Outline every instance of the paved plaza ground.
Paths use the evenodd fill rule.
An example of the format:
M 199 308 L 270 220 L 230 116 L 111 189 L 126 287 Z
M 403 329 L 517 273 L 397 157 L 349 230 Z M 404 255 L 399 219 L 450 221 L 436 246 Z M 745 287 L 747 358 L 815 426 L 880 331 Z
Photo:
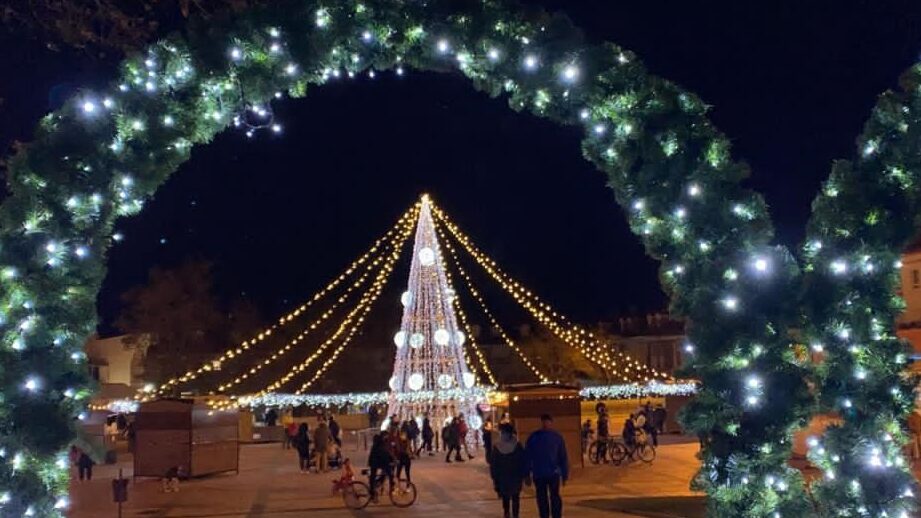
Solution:
M 331 481 L 338 474 L 300 474 L 294 450 L 283 450 L 277 443 L 241 446 L 240 472 L 207 477 L 183 482 L 179 493 L 161 493 L 158 480 L 139 478 L 129 484 L 129 500 L 124 509 L 124 517 L 183 518 L 243 518 L 260 517 L 287 518 L 302 517 L 393 516 L 476 517 L 501 516 L 501 506 L 492 490 L 486 465 L 481 455 L 469 462 L 445 464 L 443 456 L 425 457 L 413 463 L 413 480 L 420 491 L 416 505 L 407 509 L 396 509 L 388 503 L 370 507 L 364 511 L 351 511 L 344 508 L 341 498 L 330 496 Z M 606 465 L 575 468 L 571 481 L 564 489 L 564 515 L 572 517 L 696 517 L 701 515 L 701 499 L 689 492 L 688 483 L 697 467 L 697 442 L 678 441 L 674 444 L 660 445 L 656 461 L 650 465 L 639 463 L 616 467 Z M 72 518 L 100 518 L 117 516 L 111 497 L 111 481 L 120 466 L 127 478 L 131 476 L 131 456 L 124 456 L 118 465 L 97 466 L 91 482 L 72 482 Z M 522 517 L 537 517 L 533 493 L 527 488 L 522 503 Z M 345 453 L 362 466 L 366 464 L 367 453 L 347 444 Z

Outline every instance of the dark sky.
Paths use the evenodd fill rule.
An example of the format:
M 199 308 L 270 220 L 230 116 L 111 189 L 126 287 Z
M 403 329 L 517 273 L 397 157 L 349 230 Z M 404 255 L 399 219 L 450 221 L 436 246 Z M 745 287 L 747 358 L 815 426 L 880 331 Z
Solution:
M 304 100 L 281 102 L 276 111 L 286 130 L 281 137 L 265 135 L 250 141 L 233 131 L 220 135 L 212 145 L 196 149 L 191 160 L 164 186 L 142 214 L 117 225 L 127 238 L 109 255 L 110 272 L 98 302 L 103 320 L 114 319 L 122 291 L 145 280 L 150 267 L 175 265 L 188 256 L 214 260 L 221 295 L 245 294 L 270 319 L 310 295 L 358 254 L 425 190 L 508 271 L 578 320 L 593 321 L 632 309 L 653 310 L 664 307 L 664 298 L 657 286 L 656 267 L 632 235 L 601 174 L 580 157 L 580 132 L 510 111 L 502 99 L 493 100 L 473 91 L 460 76 L 410 73 L 400 79 L 390 74 L 314 89 Z M 652 72 L 680 83 L 714 106 L 711 118 L 735 143 L 735 156 L 752 164 L 751 186 L 767 197 L 783 244 L 795 245 L 801 237 L 811 199 L 834 158 L 851 156 L 854 140 L 880 91 L 895 86 L 899 73 L 918 59 L 921 48 L 921 3 L 914 1 L 683 1 L 545 0 L 527 2 L 566 12 L 592 41 L 610 40 L 637 52 Z M 19 71 L 0 80 L 1 142 L 27 138 L 38 117 L 74 86 L 107 79 L 114 69 L 88 76 L 86 69 L 37 49 L 25 47 L 0 62 Z

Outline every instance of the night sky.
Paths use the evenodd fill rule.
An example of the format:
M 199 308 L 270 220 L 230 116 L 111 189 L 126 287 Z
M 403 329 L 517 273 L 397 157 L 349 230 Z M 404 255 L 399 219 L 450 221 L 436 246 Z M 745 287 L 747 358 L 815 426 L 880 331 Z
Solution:
M 127 238 L 109 254 L 110 272 L 98 301 L 103 323 L 115 320 L 122 291 L 145 280 L 152 265 L 172 266 L 191 256 L 214 261 L 217 288 L 223 297 L 245 295 L 270 319 L 311 295 L 381 234 L 423 192 L 428 192 L 500 265 L 578 321 L 589 322 L 626 312 L 664 309 L 666 301 L 658 286 L 655 262 L 645 257 L 639 241 L 631 235 L 604 177 L 580 157 L 580 132 L 510 111 L 503 99 L 491 99 L 473 91 L 461 76 L 408 72 L 403 78 L 388 74 L 316 88 L 303 100 L 280 102 L 275 111 L 285 129 L 282 137 L 266 134 L 250 140 L 234 130 L 223 133 L 212 145 L 195 149 L 191 160 L 174 175 L 142 214 L 117 225 Z M 679 1 L 526 1 L 568 13 L 591 41 L 610 40 L 636 52 L 651 71 L 696 92 L 713 107 L 712 120 L 735 143 L 734 155 L 752 164 L 750 186 L 765 195 L 778 228 L 778 241 L 795 247 L 802 235 L 811 200 L 834 158 L 851 157 L 854 141 L 879 93 L 895 85 L 899 74 L 919 58 L 921 47 L 921 3 L 914 1 Z M 105 83 L 115 68 L 90 69 L 29 45 L 0 58 L 6 74 L 0 81 L 0 144 L 29 137 L 37 119 L 76 86 Z M 393 281 L 405 286 L 405 272 Z

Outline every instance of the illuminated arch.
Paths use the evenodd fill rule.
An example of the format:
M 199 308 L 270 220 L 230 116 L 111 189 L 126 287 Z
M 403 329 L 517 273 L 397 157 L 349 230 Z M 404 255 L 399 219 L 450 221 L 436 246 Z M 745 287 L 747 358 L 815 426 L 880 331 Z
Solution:
M 0 306 L 1 416 L 0 500 L 6 513 L 59 514 L 66 503 L 66 460 L 61 453 L 89 393 L 81 349 L 95 325 L 95 297 L 105 274 L 104 258 L 116 217 L 137 213 L 161 183 L 187 159 L 193 146 L 205 143 L 229 126 L 239 125 L 246 131 L 281 131 L 272 119 L 270 103 L 277 98 L 304 96 L 311 87 L 361 74 L 407 74 L 413 69 L 459 73 L 480 90 L 507 98 L 510 107 L 584 129 L 583 155 L 604 172 L 650 255 L 662 261 L 662 282 L 672 298 L 673 312 L 689 317 L 688 374 L 703 380 L 703 391 L 690 406 L 685 420 L 690 429 L 710 437 L 697 485 L 710 493 L 711 513 L 724 516 L 803 515 L 806 500 L 799 472 L 786 466 L 792 432 L 811 404 L 802 369 L 789 361 L 788 329 L 796 324 L 797 265 L 786 249 L 770 246 L 772 228 L 763 198 L 739 185 L 748 169 L 731 159 L 729 141 L 706 120 L 707 106 L 696 96 L 647 72 L 633 54 L 612 44 L 588 45 L 565 18 L 523 11 L 500 1 L 485 0 L 456 11 L 454 1 L 374 1 L 303 1 L 250 12 L 228 24 L 192 28 L 183 36 L 172 36 L 122 63 L 119 80 L 103 91 L 81 91 L 62 108 L 43 119 L 34 140 L 10 162 L 11 195 L 0 208 Z

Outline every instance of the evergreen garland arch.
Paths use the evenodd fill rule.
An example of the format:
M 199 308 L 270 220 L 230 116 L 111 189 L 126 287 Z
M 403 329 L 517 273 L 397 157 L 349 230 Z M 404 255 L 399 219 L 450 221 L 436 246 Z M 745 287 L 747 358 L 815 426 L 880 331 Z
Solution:
M 271 100 L 305 95 L 310 87 L 387 70 L 401 75 L 413 69 L 461 73 L 478 89 L 507 99 L 510 107 L 584 129 L 583 154 L 602 170 L 650 255 L 662 261 L 661 280 L 672 298 L 672 311 L 690 318 L 687 374 L 703 381 L 703 389 L 685 414 L 686 425 L 707 440 L 695 486 L 708 492 L 710 516 L 804 516 L 811 512 L 800 473 L 788 466 L 792 432 L 807 421 L 815 400 L 806 383 L 810 365 L 795 355 L 790 330 L 803 323 L 798 301 L 804 277 L 789 251 L 771 244 L 772 226 L 762 197 L 740 186 L 748 167 L 731 159 L 729 142 L 706 118 L 707 106 L 693 94 L 647 73 L 633 54 L 612 44 L 588 45 L 567 19 L 496 0 L 462 4 L 445 0 L 332 1 L 286 1 L 223 23 L 190 27 L 124 62 L 117 81 L 104 91 L 83 91 L 42 121 L 32 142 L 9 162 L 11 195 L 0 207 L 0 386 L 0 508 L 3 516 L 61 516 L 66 508 L 67 461 L 64 451 L 91 389 L 86 378 L 82 343 L 95 327 L 95 297 L 103 279 L 114 219 L 138 212 L 160 184 L 189 157 L 190 150 L 231 125 L 271 130 Z M 890 142 L 888 128 L 873 141 L 879 150 L 905 161 L 899 177 L 918 183 L 917 155 L 901 158 L 898 147 L 918 146 L 916 120 L 903 140 Z M 895 310 L 884 296 L 893 279 L 852 285 L 889 329 Z M 887 221 L 873 248 L 885 258 L 896 254 L 890 238 L 904 238 L 910 226 Z M 817 203 L 816 233 L 835 218 L 852 215 L 848 206 Z M 845 191 L 855 199 L 877 195 L 879 162 L 871 163 L 861 178 L 875 189 Z M 904 186 L 886 191 L 903 202 L 899 215 L 917 208 L 917 195 Z M 888 407 L 897 418 L 910 406 L 910 388 L 901 385 L 899 405 Z M 905 496 L 886 501 L 890 515 L 912 504 Z M 857 254 L 857 240 L 841 240 L 842 253 Z M 868 405 L 881 396 L 880 386 L 865 390 Z M 836 308 L 823 308 L 830 320 L 844 318 Z M 838 493 L 822 491 L 830 506 L 837 505 Z M 816 336 L 824 332 L 824 321 L 812 317 Z M 807 262 L 806 280 L 821 269 Z M 820 290 L 823 297 L 839 296 L 842 290 Z M 878 346 L 897 347 L 889 338 Z M 807 292 L 805 302 L 819 299 Z

